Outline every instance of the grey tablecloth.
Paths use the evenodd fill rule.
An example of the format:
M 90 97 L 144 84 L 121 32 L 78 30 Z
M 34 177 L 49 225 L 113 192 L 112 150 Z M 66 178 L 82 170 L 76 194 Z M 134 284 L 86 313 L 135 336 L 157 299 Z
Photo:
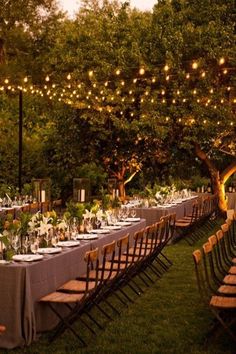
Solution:
M 146 225 L 145 219 L 135 223 L 130 226 L 116 232 L 101 236 L 98 240 L 87 242 L 81 241 L 81 246 L 71 249 L 67 249 L 58 255 L 44 256 L 44 260 L 33 263 L 16 263 L 0 266 L 0 324 L 4 324 L 7 328 L 6 332 L 0 336 L 0 348 L 12 348 L 20 346 L 28 345 L 35 339 L 38 332 L 44 331 L 52 328 L 56 325 L 57 320 L 46 304 L 41 304 L 37 302 L 41 297 L 55 290 L 65 282 L 75 277 L 84 273 L 86 266 L 84 260 L 84 253 L 89 250 L 95 247 L 100 247 L 106 243 L 119 238 L 129 233 L 132 239 L 134 233 Z
M 236 210 L 236 193 L 226 193 L 228 200 L 228 209 L 232 209 Z
M 180 204 L 174 206 L 168 207 L 154 207 L 146 208 L 144 207 L 140 208 L 136 208 L 136 212 L 137 216 L 147 220 L 146 221 L 147 226 L 151 225 L 156 222 L 160 220 L 161 216 L 166 215 L 172 213 L 176 213 L 176 219 L 178 219 L 182 217 L 186 214 L 190 213 L 192 209 L 192 205 L 195 199 L 191 199 L 185 201 Z

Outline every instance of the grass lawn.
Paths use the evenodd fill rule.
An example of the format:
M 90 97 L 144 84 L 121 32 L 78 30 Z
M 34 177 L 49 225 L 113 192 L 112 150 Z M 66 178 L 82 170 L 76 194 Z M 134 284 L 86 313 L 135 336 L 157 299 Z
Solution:
M 58 353 L 94 353 L 98 354 L 123 353 L 127 354 L 148 353 L 169 353 L 204 354 L 202 353 L 223 354 L 236 353 L 236 345 L 225 333 L 209 342 L 208 347 L 205 346 L 205 337 L 211 325 L 212 317 L 211 312 L 202 304 L 197 290 L 192 255 L 192 251 L 202 245 L 207 238 L 207 235 L 193 247 L 188 246 L 183 240 L 173 245 L 168 246 L 165 252 L 174 263 L 167 273 L 148 288 L 143 286 L 145 292 L 140 297 L 132 295 L 135 302 L 126 308 L 113 298 L 114 304 L 121 309 L 121 316 L 113 315 L 114 320 L 110 323 L 102 318 L 100 314 L 94 313 L 100 321 L 106 323 L 105 330 L 96 329 L 97 337 L 93 336 L 86 330 L 82 329 L 84 338 L 89 344 L 87 348 L 80 348 L 79 343 L 68 330 L 59 338 L 52 343 L 48 344 L 48 335 L 42 336 L 39 341 L 33 344 L 28 348 L 12 350 L 13 351 L 0 350 L 0 353 L 37 353 L 41 354 Z M 84 327 L 78 323 L 77 327 Z

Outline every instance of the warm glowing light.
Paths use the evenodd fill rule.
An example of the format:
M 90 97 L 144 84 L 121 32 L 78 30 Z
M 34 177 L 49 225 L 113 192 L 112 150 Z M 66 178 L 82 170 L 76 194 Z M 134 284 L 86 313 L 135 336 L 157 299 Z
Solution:
M 211 94 L 215 91 L 211 88 L 210 91 Z
M 115 73 L 117 74 L 115 75 L 120 75 L 121 73 L 120 69 L 117 69 Z
M 192 65 L 192 69 L 195 69 L 195 71 L 198 67 L 198 63 L 197 62 L 193 62 Z
M 227 91 L 230 91 L 231 89 L 230 85 L 228 88 L 227 86 Z
M 133 83 L 136 83 L 137 82 L 137 78 L 135 78 L 134 80 L 133 78 Z
M 26 76 L 24 79 L 25 84 L 26 83 L 28 82 L 28 78 Z
M 67 77 L 68 80 L 71 80 L 71 74 L 68 74 Z
M 88 73 L 89 77 L 91 78 L 93 75 L 93 71 L 91 69 Z
M 223 57 L 222 56 L 219 60 L 219 65 L 223 65 L 225 62 L 225 58 Z
M 208 122 L 205 120 L 202 122 L 205 124 Z
M 162 90 L 161 93 L 163 95 L 165 95 L 165 90 Z
M 139 74 L 142 75 L 146 74 L 145 73 L 145 69 L 144 68 L 140 68 L 139 70 Z
M 46 82 L 49 82 L 50 80 L 49 76 L 47 75 L 45 79 Z
M 108 82 L 106 81 L 104 85 L 106 88 L 108 86 Z
M 197 90 L 195 89 L 194 88 L 193 94 L 196 95 L 197 94 Z
M 164 71 L 167 72 L 169 70 L 169 66 L 166 64 L 164 67 Z
M 206 75 L 206 73 L 204 72 L 202 72 L 201 76 L 203 79 Z
M 190 78 L 190 74 L 188 72 L 186 75 L 186 79 L 189 79 Z
M 228 70 L 226 69 L 224 69 L 223 74 L 225 74 L 225 76 L 228 72 Z
M 175 98 L 174 100 L 173 98 L 172 103 L 175 104 L 176 102 Z
M 6 78 L 4 81 L 5 84 L 8 84 L 9 82 L 8 78 L 7 80 Z
M 152 78 L 152 83 L 155 83 L 156 82 L 156 78 Z

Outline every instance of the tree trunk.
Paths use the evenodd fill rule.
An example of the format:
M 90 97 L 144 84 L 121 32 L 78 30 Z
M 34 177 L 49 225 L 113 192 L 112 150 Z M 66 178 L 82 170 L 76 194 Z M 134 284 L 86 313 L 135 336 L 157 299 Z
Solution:
M 125 189 L 125 185 L 124 180 L 118 180 L 118 184 L 119 194 L 120 200 L 123 202 L 125 200 L 126 194 Z
M 219 199 L 219 208 L 221 212 L 225 214 L 227 210 L 227 200 L 225 194 L 225 184 L 230 177 L 231 176 L 236 172 L 236 161 L 235 157 L 232 162 L 225 170 L 220 173 L 204 151 L 203 151 L 199 145 L 200 144 L 194 143 L 196 155 L 207 165 L 208 169 L 211 177 L 213 193 L 218 195 Z

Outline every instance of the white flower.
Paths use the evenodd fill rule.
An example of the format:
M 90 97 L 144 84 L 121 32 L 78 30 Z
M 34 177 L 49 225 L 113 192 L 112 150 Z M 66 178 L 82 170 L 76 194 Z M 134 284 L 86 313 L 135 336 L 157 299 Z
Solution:
M 97 219 L 101 219 L 105 216 L 102 210 L 100 209 L 99 209 L 96 214 Z
M 91 212 L 86 209 L 85 210 L 85 214 L 83 214 L 83 218 L 86 219 L 90 219 L 96 216 Z
M 57 227 L 60 229 L 65 230 L 67 228 L 67 224 L 66 224 L 65 220 L 61 220 L 60 223 L 57 224 Z

